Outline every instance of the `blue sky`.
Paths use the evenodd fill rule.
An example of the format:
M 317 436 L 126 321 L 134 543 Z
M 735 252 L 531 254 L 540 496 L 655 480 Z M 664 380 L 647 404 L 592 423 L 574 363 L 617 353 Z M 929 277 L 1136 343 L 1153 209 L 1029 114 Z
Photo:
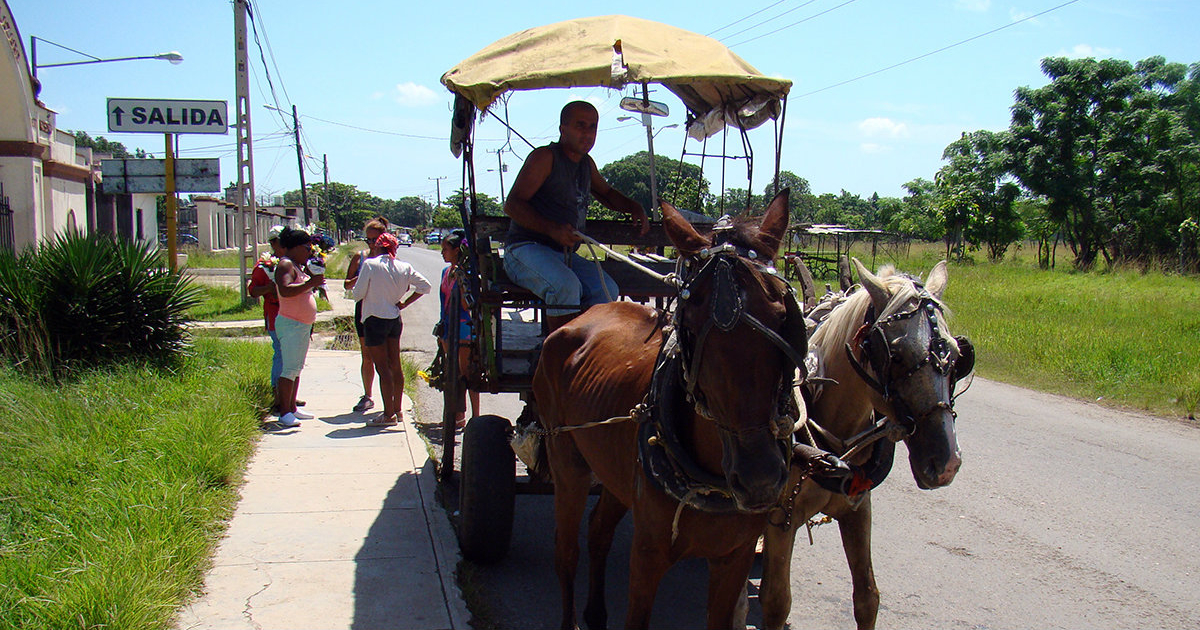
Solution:
M 1068 0 L 758 0 L 748 3 L 688 3 L 672 0 L 592 4 L 522 0 L 499 2 L 314 2 L 307 0 L 256 0 L 257 27 L 276 97 L 271 97 L 258 47 L 252 43 L 252 126 L 256 140 L 255 169 L 259 194 L 277 194 L 300 187 L 289 122 L 262 105 L 298 106 L 310 181 L 319 181 L 320 156 L 328 155 L 330 178 L 387 198 L 416 195 L 433 199 L 438 176 L 444 193 L 461 185 L 462 166 L 448 151 L 450 93 L 438 83 L 442 73 L 493 41 L 528 27 L 591 15 L 619 13 L 666 23 L 720 39 L 763 73 L 794 80 L 783 149 L 783 167 L 809 180 L 814 192 L 903 195 L 903 183 L 918 177 L 931 178 L 941 165 L 941 151 L 964 131 L 1006 129 L 1015 88 L 1046 83 L 1037 64 L 1046 55 L 1113 57 L 1135 61 L 1155 55 L 1186 64 L 1200 61 L 1195 32 L 1200 23 L 1200 4 L 1190 0 L 1078 0 L 1055 9 Z M 162 135 L 107 133 L 104 108 L 107 97 L 227 100 L 234 107 L 233 14 L 231 2 L 8 0 L 28 50 L 31 34 L 105 59 L 178 50 L 185 62 L 138 61 L 40 69 L 43 102 L 59 113 L 59 128 L 86 131 L 161 155 Z M 594 101 L 601 112 L 601 133 L 592 154 L 600 166 L 645 147 L 645 132 L 635 122 L 618 122 L 618 91 L 599 89 L 520 92 L 510 100 L 509 113 L 516 129 L 539 145 L 555 138 L 558 108 L 577 97 Z M 495 154 L 505 131 L 489 118 L 477 131 L 479 191 L 499 195 Z M 184 135 L 180 141 L 182 157 L 221 157 L 223 182 L 236 179 L 232 136 Z M 770 135 L 756 134 L 755 190 L 761 190 L 770 172 Z M 657 135 L 656 152 L 679 158 L 683 124 Z M 84 59 L 70 52 L 39 42 L 40 64 Z M 859 80 L 835 85 L 1003 27 L 997 32 Z M 514 140 L 515 153 L 504 153 L 509 186 L 528 147 Z M 672 115 L 655 124 L 682 123 L 684 108 L 664 90 L 655 96 L 671 105 Z M 740 163 L 726 171 L 727 185 L 745 187 L 745 172 Z M 705 175 L 716 183 L 722 175 L 709 161 Z

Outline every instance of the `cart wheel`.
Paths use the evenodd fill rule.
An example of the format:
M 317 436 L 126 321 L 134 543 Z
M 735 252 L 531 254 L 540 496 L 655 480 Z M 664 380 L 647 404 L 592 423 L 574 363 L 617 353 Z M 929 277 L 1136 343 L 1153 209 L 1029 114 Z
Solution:
M 476 563 L 487 564 L 498 562 L 507 554 L 512 532 L 515 492 L 515 456 L 509 444 L 511 425 L 507 419 L 492 414 L 471 418 L 463 432 L 459 493 L 460 497 L 458 535 L 461 550 L 464 558 Z

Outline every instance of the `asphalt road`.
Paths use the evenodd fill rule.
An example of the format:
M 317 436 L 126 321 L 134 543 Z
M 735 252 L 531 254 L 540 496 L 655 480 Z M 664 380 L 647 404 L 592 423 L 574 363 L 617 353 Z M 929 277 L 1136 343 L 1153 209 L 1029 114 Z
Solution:
M 977 379 L 957 403 L 959 438 L 965 464 L 952 486 L 921 492 L 912 480 L 903 446 L 897 449 L 896 466 L 882 487 L 874 491 L 874 563 L 881 596 L 880 628 L 1200 628 L 1200 513 L 1195 496 L 1200 489 L 1200 427 L 1195 423 L 1113 411 L 1092 404 Z M 487 609 L 473 611 L 503 628 L 553 628 L 559 617 L 558 588 L 553 571 L 553 510 L 550 496 L 518 496 L 513 542 L 507 559 L 494 566 L 474 568 L 471 578 Z M 801 529 L 791 575 L 795 603 L 789 620 L 793 627 L 853 627 L 850 582 L 835 524 L 814 528 L 812 547 Z M 703 562 L 688 561 L 669 572 L 659 592 L 652 624 L 664 628 L 702 628 L 706 572 Z M 624 618 L 629 528 L 628 518 L 619 531 L 609 569 L 609 616 L 614 627 Z M 398 254 L 436 283 L 442 266 L 438 252 L 414 247 Z M 430 330 L 437 316 L 437 301 L 424 299 L 405 312 L 405 326 Z M 483 411 L 515 419 L 521 408 L 514 396 L 483 396 Z M 406 349 L 426 364 L 432 359 L 433 339 L 405 333 Z M 441 395 L 424 387 L 418 403 L 423 419 L 440 419 Z M 754 590 L 760 574 L 757 565 L 751 575 L 751 625 L 762 621 Z M 583 602 L 586 558 L 576 587 Z

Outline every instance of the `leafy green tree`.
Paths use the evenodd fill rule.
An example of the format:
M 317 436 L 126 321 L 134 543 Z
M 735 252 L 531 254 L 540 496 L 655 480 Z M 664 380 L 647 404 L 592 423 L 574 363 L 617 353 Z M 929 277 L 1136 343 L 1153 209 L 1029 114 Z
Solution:
M 705 207 L 693 208 L 695 197 L 688 198 L 686 194 L 709 190 L 709 182 L 703 178 L 700 166 L 679 161 L 657 154 L 654 159 L 657 186 L 660 197 L 678 206 L 704 213 Z M 652 208 L 650 186 L 649 152 L 641 151 L 610 163 L 600 168 L 601 174 L 609 184 L 643 206 L 650 213 Z M 702 194 L 701 205 L 707 205 L 708 198 Z M 699 184 L 686 184 L 690 179 Z
M 904 186 L 908 194 L 902 200 L 902 206 L 898 213 L 891 215 L 883 225 L 886 230 L 919 238 L 929 241 L 934 241 L 943 238 L 945 230 L 939 209 L 940 202 L 936 184 L 932 181 L 920 178 L 907 182 Z
M 497 217 L 504 216 L 503 208 L 496 198 L 486 194 L 477 192 L 475 197 L 478 207 L 476 213 L 485 216 Z M 460 188 L 443 202 L 443 204 L 457 210 L 462 207 L 466 194 L 464 189 Z
M 789 171 L 781 171 L 778 180 L 778 190 L 789 189 L 789 208 L 792 223 L 803 223 L 806 212 L 811 207 L 811 188 L 807 180 Z M 763 189 L 762 200 L 770 200 L 777 190 L 773 182 L 769 182 Z
M 1008 164 L 1010 160 L 1005 148 L 1009 141 L 1007 132 L 996 133 L 984 130 L 968 134 L 964 133 L 960 139 L 950 144 L 944 151 L 943 158 L 950 162 L 937 173 L 936 182 L 942 201 L 941 206 L 946 234 L 965 241 L 972 249 L 986 247 L 990 260 L 1000 260 L 1011 244 L 1021 238 L 1023 230 L 1020 218 L 1014 208 L 1014 202 L 1020 192 L 1019 187 L 1008 179 Z M 953 242 L 947 239 L 948 253 Z
M 130 153 L 122 143 L 108 140 L 102 136 L 98 136 L 94 139 L 84 131 L 76 131 L 74 134 L 76 147 L 83 148 L 83 147 L 92 148 L 94 153 L 111 154 L 113 158 L 133 158 L 140 159 L 145 158 L 149 155 L 140 148 L 136 149 L 134 153 Z
M 1060 226 L 1064 241 L 1072 248 L 1077 268 L 1088 268 L 1102 255 L 1107 259 L 1143 257 L 1147 254 L 1163 257 L 1179 245 L 1178 226 L 1187 218 L 1195 216 L 1200 127 L 1197 81 L 1200 67 L 1168 63 L 1158 56 L 1134 64 L 1121 60 L 1046 58 L 1041 65 L 1051 84 L 1038 89 L 1018 88 L 1012 118 L 1011 170 L 1028 191 L 1046 200 L 1048 219 Z
M 434 228 L 459 228 L 463 227 L 460 211 L 456 208 L 447 205 L 443 205 L 434 211 L 431 222 Z
M 392 202 L 391 206 L 386 215 L 391 222 L 396 225 L 414 227 L 425 227 L 429 225 L 433 215 L 433 206 L 423 198 L 415 196 L 406 196 Z

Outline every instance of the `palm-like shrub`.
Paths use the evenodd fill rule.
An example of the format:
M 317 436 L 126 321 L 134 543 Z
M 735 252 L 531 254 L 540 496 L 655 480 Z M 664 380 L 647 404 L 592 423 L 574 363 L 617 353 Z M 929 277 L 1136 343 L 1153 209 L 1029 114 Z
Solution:
M 57 377 L 77 370 L 129 360 L 172 361 L 186 346 L 186 311 L 200 301 L 200 290 L 180 274 L 166 269 L 158 253 L 148 245 L 123 242 L 106 235 L 87 235 L 71 230 L 44 243 L 38 249 L 16 256 L 0 253 L 0 350 L 21 368 Z

